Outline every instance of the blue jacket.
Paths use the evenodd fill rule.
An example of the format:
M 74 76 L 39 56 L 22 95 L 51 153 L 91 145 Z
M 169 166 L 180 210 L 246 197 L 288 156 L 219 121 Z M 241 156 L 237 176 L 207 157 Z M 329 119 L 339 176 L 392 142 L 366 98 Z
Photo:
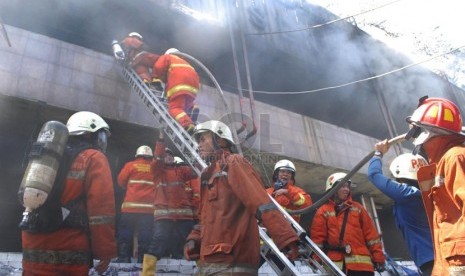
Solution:
M 397 226 L 401 231 L 408 248 L 409 254 L 418 268 L 425 263 L 434 260 L 432 240 L 430 229 L 421 196 L 421 191 L 416 187 L 394 181 L 383 175 L 382 168 L 382 162 L 380 157 L 375 156 L 370 161 L 368 169 L 368 178 L 376 187 L 395 202 L 393 212 Z

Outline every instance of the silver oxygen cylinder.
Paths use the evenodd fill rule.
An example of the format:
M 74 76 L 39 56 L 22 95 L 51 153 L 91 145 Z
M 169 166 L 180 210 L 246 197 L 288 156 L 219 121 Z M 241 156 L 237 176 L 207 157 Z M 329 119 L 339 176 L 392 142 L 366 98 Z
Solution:
M 43 125 L 36 141 L 32 146 L 29 156 L 29 162 L 25 171 L 19 190 L 19 200 L 25 208 L 21 224 L 27 223 L 29 213 L 38 208 L 44 204 L 53 187 L 57 173 L 67 142 L 69 134 L 66 125 L 57 121 L 48 121 Z

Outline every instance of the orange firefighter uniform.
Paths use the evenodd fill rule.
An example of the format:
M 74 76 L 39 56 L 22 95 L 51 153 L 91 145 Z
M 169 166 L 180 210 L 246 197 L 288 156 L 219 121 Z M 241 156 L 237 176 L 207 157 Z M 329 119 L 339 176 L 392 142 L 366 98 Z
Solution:
M 418 170 L 417 174 L 427 215 L 429 220 L 433 235 L 435 259 L 435 263 L 432 275 L 449 275 L 449 266 L 465 266 L 465 222 L 463 202 L 465 201 L 464 183 L 465 179 L 465 146 L 463 145 L 465 138 L 451 135 L 433 137 L 428 143 L 422 144 L 429 158 L 430 165 L 422 167 Z
M 155 157 L 151 166 L 155 184 L 154 215 L 154 220 L 163 219 L 193 219 L 196 212 L 195 204 L 192 198 L 192 188 L 186 185 L 187 182 L 197 177 L 189 166 L 166 165 L 163 158 L 159 158 L 165 155 L 165 144 L 160 140 L 156 143 L 155 150 Z
M 126 191 L 124 200 L 121 207 L 121 213 L 118 229 L 119 262 L 130 262 L 132 244 L 135 232 L 137 231 L 138 243 L 138 262 L 142 262 L 142 258 L 146 251 L 151 238 L 153 220 L 152 216 L 154 209 L 155 188 L 151 171 L 151 165 L 152 159 L 144 156 L 139 156 L 134 160 L 127 163 L 120 172 L 117 179 L 120 187 Z
M 152 75 L 150 71 L 154 65 L 159 56 L 159 55 L 143 50 L 143 41 L 136 37 L 126 37 L 121 43 L 124 50 L 127 54 L 129 60 L 129 64 L 145 83 L 150 83 Z
M 183 59 L 175 55 L 169 54 L 164 54 L 159 57 L 154 66 L 153 71 L 153 77 L 160 80 L 165 83 L 165 91 L 168 102 L 170 115 L 178 121 L 182 127 L 186 128 L 193 127 L 193 121 L 189 115 L 194 107 L 194 101 L 197 95 L 199 88 L 199 77 L 194 68 L 187 62 Z
M 158 260 L 166 256 L 170 256 L 173 258 L 182 258 L 183 254 L 183 246 L 188 235 L 195 223 L 197 216 L 197 209 L 192 198 L 192 189 L 187 185 L 189 181 L 198 177 L 189 166 L 178 166 L 174 163 L 170 164 L 165 163 L 165 146 L 161 138 L 156 143 L 155 150 L 155 157 L 152 163 L 152 172 L 154 176 L 155 189 L 154 210 L 153 217 L 154 221 L 151 241 L 146 255 L 154 256 Z M 146 260 L 144 257 L 144 266 L 146 266 Z
M 193 178 L 195 179 L 190 180 L 185 183 L 185 190 L 187 194 L 188 192 L 188 197 L 191 198 L 196 210 L 195 219 L 198 219 L 199 214 L 198 213 L 199 208 L 200 204 L 200 177 Z M 183 165 L 186 166 L 188 165 Z
M 124 213 L 145 213 L 152 214 L 155 206 L 153 205 L 155 194 L 155 188 L 151 171 L 151 164 L 152 160 L 142 157 L 138 157 L 138 158 L 125 164 L 118 176 L 118 183 L 120 187 L 126 191 L 124 200 L 120 210 Z
M 198 263 L 200 272 L 205 273 L 222 271 L 232 275 L 257 275 L 260 259 L 260 240 L 257 217 L 265 227 L 279 249 L 283 249 L 299 241 L 296 233 L 271 201 L 263 187 L 259 176 L 248 161 L 238 154 L 231 154 L 227 149 L 218 151 L 216 161 L 201 175 L 201 190 L 200 225 L 195 227 L 187 239 L 194 241 L 200 249 L 199 254 L 200 262 Z M 185 250 L 185 256 L 190 259 L 198 257 L 193 252 Z
M 294 180 L 290 180 L 283 189 L 286 189 L 288 192 L 280 194 L 275 193 L 275 188 L 273 187 L 267 188 L 267 192 L 286 210 L 297 210 L 305 208 L 312 205 L 312 200 L 309 194 L 299 187 L 295 185 Z M 301 215 L 291 215 L 296 222 L 300 222 Z
M 81 203 L 82 210 L 86 210 L 89 223 L 89 228 L 74 228 L 64 227 L 52 233 L 31 233 L 22 231 L 23 260 L 23 275 L 88 275 L 91 259 L 108 260 L 116 256 L 115 228 L 114 226 L 115 206 L 112 178 L 109 165 L 106 156 L 100 151 L 93 149 L 88 149 L 81 152 L 74 161 L 67 176 L 61 202 L 65 204 L 82 197 Z
M 345 261 L 346 270 L 374 272 L 374 266 L 372 262 L 384 264 L 385 260 L 379 235 L 372 220 L 364 207 L 349 196 L 336 214 L 336 205 L 334 201 L 330 200 L 318 209 L 313 219 L 311 229 L 311 238 L 328 256 L 341 270 Z M 344 235 L 342 241 L 339 240 L 344 217 L 346 211 L 348 212 Z M 350 247 L 350 253 L 345 251 L 348 244 Z

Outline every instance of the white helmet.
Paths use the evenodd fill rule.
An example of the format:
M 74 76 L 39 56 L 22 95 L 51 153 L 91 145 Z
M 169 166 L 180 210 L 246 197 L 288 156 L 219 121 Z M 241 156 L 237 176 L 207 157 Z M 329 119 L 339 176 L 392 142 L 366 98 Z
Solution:
M 143 40 L 143 38 L 139 33 L 135 32 L 132 32 L 127 35 L 130 37 L 136 37 L 140 39 L 141 40 Z
M 141 156 L 146 157 L 153 157 L 153 153 L 151 148 L 149 146 L 143 145 L 136 150 L 136 154 L 135 157 Z
M 296 169 L 294 164 L 289 160 L 283 159 L 284 160 L 280 160 L 275 164 L 274 168 L 274 172 L 278 171 L 277 170 L 282 168 L 285 169 L 292 171 L 294 174 L 296 171 Z
M 68 120 L 66 125 L 68 129 L 70 137 L 71 136 L 81 135 L 87 133 L 94 133 L 103 128 L 107 133 L 108 136 L 110 133 L 108 124 L 98 115 L 92 112 L 86 111 L 81 111 L 72 115 Z
M 202 133 L 207 132 L 205 131 L 210 131 L 217 135 L 219 137 L 225 139 L 231 143 L 231 144 L 235 144 L 233 139 L 231 130 L 230 129 L 227 125 L 220 121 L 215 120 L 212 120 L 201 123 L 195 126 L 194 131 L 194 136 L 195 140 L 198 140 L 198 136 Z
M 402 178 L 406 179 L 417 180 L 417 172 L 419 168 L 428 164 L 425 158 L 420 155 L 414 155 L 411 153 L 406 153 L 398 156 L 393 160 L 389 168 L 392 174 L 396 178 Z
M 332 173 L 327 179 L 326 184 L 326 191 L 330 190 L 335 184 L 344 178 L 347 174 L 342 172 Z M 348 183 L 351 184 L 351 179 L 347 180 Z
M 175 156 L 174 159 L 174 163 L 177 164 L 183 164 L 184 162 L 185 161 L 181 158 L 177 156 Z
M 177 49 L 175 48 L 170 48 L 164 53 L 167 54 L 172 54 L 177 52 L 181 52 Z

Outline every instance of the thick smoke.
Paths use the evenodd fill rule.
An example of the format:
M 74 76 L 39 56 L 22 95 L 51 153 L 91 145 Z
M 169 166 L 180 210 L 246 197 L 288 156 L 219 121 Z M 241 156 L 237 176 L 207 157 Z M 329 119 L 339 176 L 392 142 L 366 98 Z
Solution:
M 244 8 L 229 2 L 230 6 L 222 6 L 223 2 L 213 1 L 200 5 L 188 0 L 178 2 L 200 12 L 214 14 L 226 21 L 227 11 L 231 12 L 230 22 L 235 36 L 243 90 L 247 88 L 245 71 L 239 33 L 242 18 L 245 22 L 244 30 L 252 85 L 253 90 L 278 91 L 305 91 L 339 85 L 385 73 L 412 63 L 407 58 L 371 38 L 353 25 L 344 21 L 300 31 L 258 35 L 262 33 L 303 29 L 337 19 L 334 15 L 323 9 L 303 1 L 242 1 Z M 237 86 L 227 25 L 210 25 L 205 21 L 200 21 L 173 10 L 168 1 L 161 2 L 112 0 L 102 1 L 65 1 L 53 0 L 33 1 L 24 6 L 20 0 L 0 0 L 0 15 L 6 23 L 27 29 L 109 54 L 111 39 L 121 39 L 128 33 L 134 31 L 141 33 L 152 51 L 160 53 L 171 47 L 175 47 L 197 58 L 209 68 L 225 90 L 237 91 Z M 389 136 L 385 121 L 380 110 L 379 92 L 386 99 L 385 103 L 391 114 L 399 132 L 406 130 L 405 118 L 415 108 L 418 98 L 426 94 L 433 96 L 442 96 L 454 99 L 441 78 L 420 66 L 415 66 L 384 77 L 339 88 L 299 95 L 272 95 L 256 94 L 255 98 L 261 101 L 382 139 Z

